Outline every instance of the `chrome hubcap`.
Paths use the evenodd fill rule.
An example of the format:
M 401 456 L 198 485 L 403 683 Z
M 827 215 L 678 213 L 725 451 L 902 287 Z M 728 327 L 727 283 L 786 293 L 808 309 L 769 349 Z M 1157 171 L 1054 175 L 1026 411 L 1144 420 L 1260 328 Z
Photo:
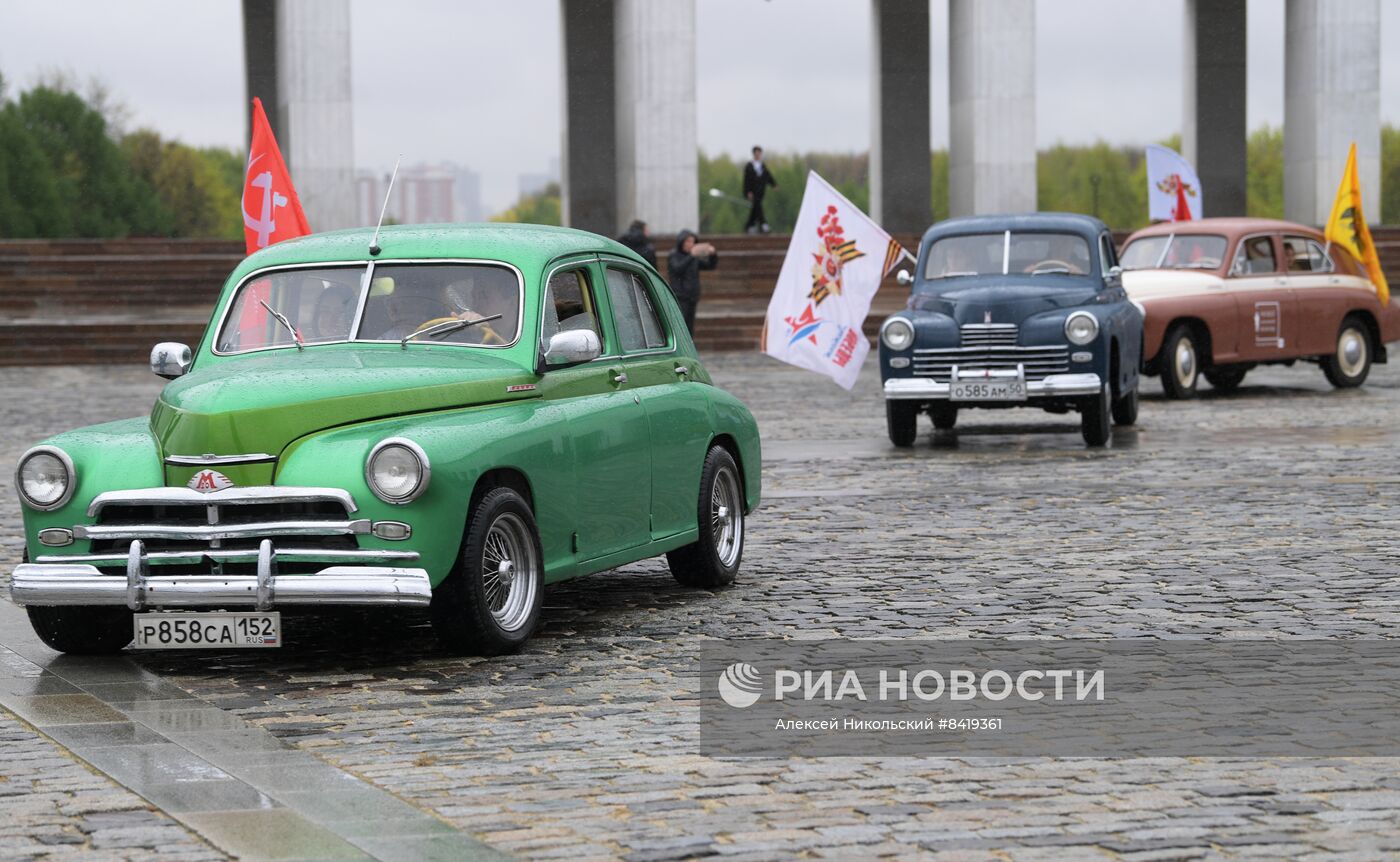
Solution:
M 1347 328 L 1339 337 L 1337 354 L 1339 363 L 1344 373 L 1349 377 L 1357 376 L 1365 364 L 1368 346 L 1364 334 L 1352 328 Z
M 1184 387 L 1189 387 L 1194 380 L 1196 369 L 1196 362 L 1194 346 L 1190 339 L 1182 339 L 1178 344 L 1175 356 L 1175 369 L 1178 382 Z
M 528 528 L 518 515 L 508 512 L 499 516 L 491 525 L 483 546 L 481 568 L 483 589 L 488 607 L 497 624 L 504 630 L 510 631 L 520 628 L 528 618 L 534 605 L 535 595 L 538 588 L 538 561 Z
M 717 472 L 712 492 L 711 509 L 711 528 L 719 561 L 727 568 L 733 566 L 737 561 L 742 548 L 743 530 L 742 500 L 737 477 L 729 467 L 723 467 Z

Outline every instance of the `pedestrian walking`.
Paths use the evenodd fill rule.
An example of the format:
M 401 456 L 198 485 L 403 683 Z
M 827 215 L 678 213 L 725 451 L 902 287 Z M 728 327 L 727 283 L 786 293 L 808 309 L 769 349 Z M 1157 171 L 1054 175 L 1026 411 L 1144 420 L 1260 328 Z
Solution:
M 745 228 L 747 233 L 761 232 L 767 234 L 770 230 L 763 208 L 763 200 L 768 187 L 777 187 L 776 181 L 763 163 L 763 148 L 755 145 L 752 150 L 752 160 L 746 164 L 744 171 L 743 188 L 745 197 L 751 204 L 751 210 Z
M 635 252 L 655 268 L 657 267 L 657 261 L 655 248 L 649 237 L 647 223 L 639 219 L 632 221 L 627 231 L 618 238 L 618 242 Z
M 690 230 L 683 230 L 678 233 L 675 249 L 669 254 L 668 267 L 670 287 L 682 311 L 688 331 L 693 335 L 696 314 L 701 292 L 699 272 L 703 270 L 712 270 L 717 266 L 718 255 L 714 246 L 706 242 L 699 242 L 698 236 Z

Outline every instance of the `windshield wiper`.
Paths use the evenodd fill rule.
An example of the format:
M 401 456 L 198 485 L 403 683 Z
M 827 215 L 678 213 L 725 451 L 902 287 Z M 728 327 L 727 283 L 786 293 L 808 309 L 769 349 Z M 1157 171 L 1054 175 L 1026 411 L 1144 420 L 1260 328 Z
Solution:
M 951 272 L 947 272 L 931 278 L 937 279 L 957 277 L 976 276 L 981 273 L 970 271 L 955 271 Z
M 1031 275 L 1049 274 L 1071 274 L 1071 269 L 1064 267 L 1050 267 L 1052 268 L 1034 269 L 1031 273 Z
M 285 327 L 292 336 L 299 351 L 304 350 L 304 344 L 302 338 L 295 328 L 284 314 L 272 308 L 268 303 L 259 298 L 259 303 L 283 326 Z
M 470 326 L 503 318 L 502 313 L 487 317 L 480 317 L 470 320 L 450 320 L 424 327 L 402 338 L 400 343 L 402 349 L 406 349 L 408 341 L 422 335 L 433 337 L 443 336 Z

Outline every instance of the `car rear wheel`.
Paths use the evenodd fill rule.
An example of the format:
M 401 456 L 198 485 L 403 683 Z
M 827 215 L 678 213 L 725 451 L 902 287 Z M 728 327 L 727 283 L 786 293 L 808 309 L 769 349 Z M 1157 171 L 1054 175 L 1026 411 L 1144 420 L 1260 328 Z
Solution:
M 1120 397 L 1114 400 L 1112 408 L 1112 416 L 1113 424 L 1120 426 L 1131 426 L 1135 424 L 1138 414 L 1139 403 L 1138 390 L 1136 386 L 1134 388 Z
M 1247 366 L 1237 365 L 1231 366 L 1227 365 L 1214 367 L 1204 373 L 1206 380 L 1211 384 L 1213 388 L 1223 393 L 1234 392 L 1239 387 L 1249 370 Z
M 1082 435 L 1087 445 L 1093 447 L 1105 446 L 1111 435 L 1111 402 L 1109 386 L 1105 383 L 1100 394 L 1087 398 L 1081 407 L 1081 417 Z
M 1325 375 L 1330 383 L 1337 388 L 1351 388 L 1359 386 L 1367 379 L 1372 362 L 1372 352 L 1369 332 L 1365 324 L 1355 317 L 1348 317 L 1341 326 L 1333 354 L 1323 357 L 1321 363 Z
M 898 447 L 908 447 L 913 445 L 917 436 L 917 423 L 918 411 L 916 403 L 898 400 L 886 400 L 888 434 L 892 444 Z
M 707 454 L 701 476 L 697 513 L 698 541 L 667 553 L 668 564 L 675 580 L 684 586 L 714 588 L 733 583 L 739 569 L 745 536 L 743 489 L 738 466 L 729 452 L 720 446 L 713 446 Z
M 447 578 L 434 591 L 430 609 L 434 631 L 443 646 L 456 653 L 479 655 L 500 655 L 518 650 L 537 628 L 541 614 L 543 587 L 543 560 L 535 519 L 526 501 L 514 489 L 496 488 L 485 494 L 471 514 L 459 561 Z
M 950 404 L 935 404 L 928 409 L 935 429 L 944 430 L 954 429 L 958 416 L 958 407 Z
M 1187 399 L 1195 396 L 1201 361 L 1199 348 L 1193 330 L 1187 325 L 1178 325 L 1171 330 L 1164 341 L 1161 373 L 1163 389 L 1168 399 Z

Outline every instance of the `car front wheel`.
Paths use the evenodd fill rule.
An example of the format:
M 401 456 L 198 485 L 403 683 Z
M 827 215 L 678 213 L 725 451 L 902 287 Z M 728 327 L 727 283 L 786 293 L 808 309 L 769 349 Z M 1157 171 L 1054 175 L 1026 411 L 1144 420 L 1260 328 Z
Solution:
M 1218 366 L 1205 372 L 1204 376 L 1213 388 L 1223 393 L 1228 393 L 1237 390 L 1248 372 L 1248 366 L 1240 365 L 1228 365 L 1226 366 Z
M 1120 426 L 1131 426 L 1135 424 L 1138 415 L 1139 403 L 1138 390 L 1136 386 L 1134 388 L 1115 400 L 1112 407 L 1112 419 L 1114 424 Z
M 1372 361 L 1370 337 L 1366 326 L 1354 317 L 1349 317 L 1342 324 L 1333 354 L 1323 357 L 1321 363 L 1325 376 L 1335 388 L 1350 388 L 1360 386 L 1368 376 Z
M 28 606 L 26 610 L 35 633 L 49 647 L 60 652 L 77 655 L 98 655 L 119 653 L 133 640 L 132 612 L 128 608 L 119 606 Z
M 713 446 L 707 454 L 701 476 L 697 513 L 698 536 L 695 542 L 667 553 L 668 565 L 676 581 L 685 586 L 710 588 L 724 586 L 733 582 L 740 566 L 744 541 L 744 499 L 739 469 L 731 454 L 721 446 Z
M 434 631 L 442 645 L 455 653 L 477 655 L 500 655 L 518 650 L 537 628 L 541 614 L 543 587 L 543 560 L 535 519 L 526 501 L 512 488 L 495 488 L 484 495 L 471 514 L 461 554 L 452 572 L 434 591 L 430 608 Z
M 903 448 L 913 446 L 917 435 L 918 405 L 912 402 L 896 400 L 887 400 L 886 404 L 888 436 L 894 446 Z
M 955 427 L 958 416 L 958 406 L 950 404 L 936 403 L 930 407 L 929 413 L 936 430 L 949 430 Z
M 1200 350 L 1190 326 L 1178 325 L 1169 332 L 1164 342 L 1161 364 L 1162 386 L 1168 399 L 1187 399 L 1195 396 L 1200 369 Z
M 1111 398 L 1108 384 L 1104 384 L 1100 395 L 1087 398 L 1081 408 L 1081 418 L 1082 434 L 1086 444 L 1092 447 L 1105 446 L 1111 435 Z

